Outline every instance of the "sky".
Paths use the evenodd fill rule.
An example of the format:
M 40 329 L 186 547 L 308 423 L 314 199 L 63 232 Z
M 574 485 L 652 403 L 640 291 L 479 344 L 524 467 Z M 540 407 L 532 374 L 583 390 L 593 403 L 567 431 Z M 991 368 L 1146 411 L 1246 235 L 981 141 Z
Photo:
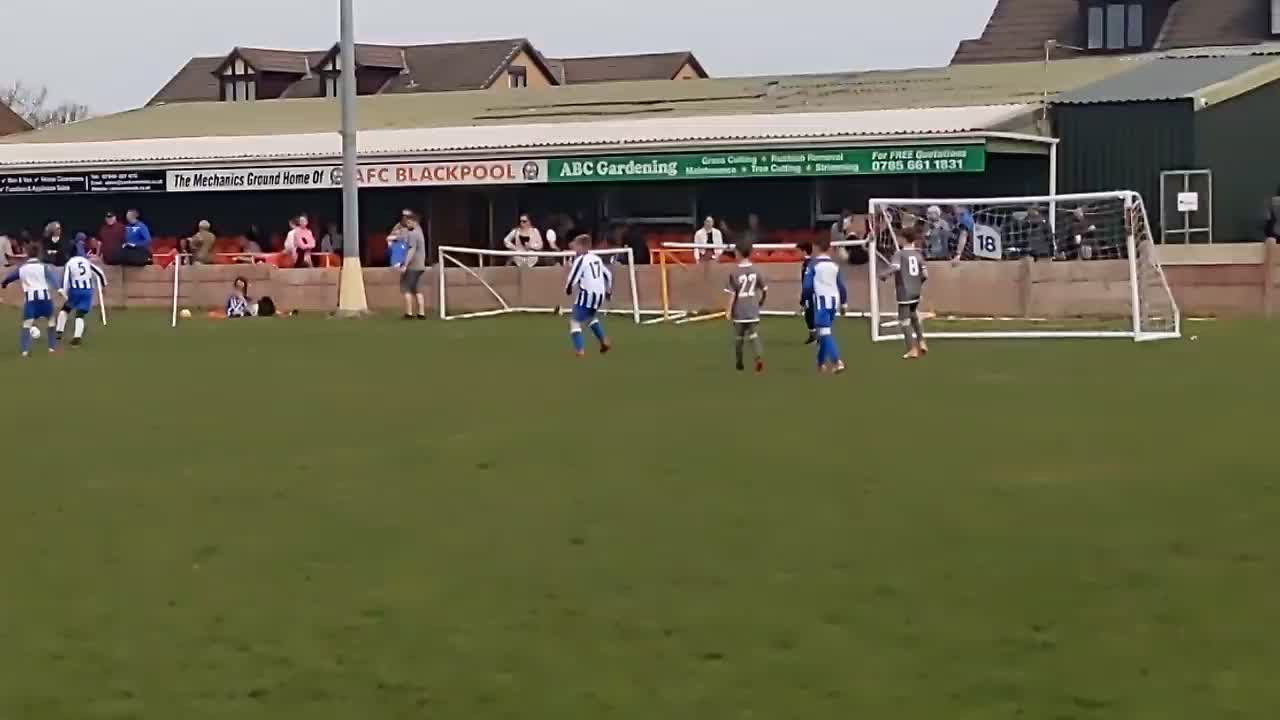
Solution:
M 355 0 L 357 42 L 422 43 L 527 36 L 540 51 L 553 57 L 692 49 L 712 76 L 784 74 L 946 65 L 959 40 L 980 35 L 996 0 L 793 0 L 757 4 L 749 0 L 558 0 L 454 2 L 423 0 Z M 52 98 L 86 103 L 96 115 L 142 106 L 192 55 L 224 55 L 236 46 L 299 49 L 325 49 L 338 40 L 338 0 L 51 0 L 38 2 L 0 1 L 0 86 L 16 81 L 49 88 Z

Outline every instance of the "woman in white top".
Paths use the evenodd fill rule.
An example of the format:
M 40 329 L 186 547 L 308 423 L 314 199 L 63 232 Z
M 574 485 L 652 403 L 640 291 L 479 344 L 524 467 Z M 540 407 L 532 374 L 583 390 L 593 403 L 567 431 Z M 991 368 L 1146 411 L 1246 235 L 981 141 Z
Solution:
M 514 252 L 527 251 L 540 252 L 544 247 L 543 238 L 539 230 L 532 226 L 530 218 L 527 214 L 521 214 L 518 225 L 508 233 L 503 242 L 507 249 Z M 511 264 L 523 267 L 534 267 L 537 263 L 537 258 L 532 256 L 514 256 L 511 260 Z

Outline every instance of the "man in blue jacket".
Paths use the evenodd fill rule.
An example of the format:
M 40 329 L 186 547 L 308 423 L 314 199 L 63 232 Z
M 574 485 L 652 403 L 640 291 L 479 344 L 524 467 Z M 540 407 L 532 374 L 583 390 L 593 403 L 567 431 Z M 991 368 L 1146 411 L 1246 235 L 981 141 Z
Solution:
M 126 214 L 126 224 L 124 240 L 120 255 L 120 264 L 132 266 L 144 266 L 151 263 L 151 246 L 152 238 L 148 226 L 139 219 L 139 212 L 135 209 L 130 209 Z

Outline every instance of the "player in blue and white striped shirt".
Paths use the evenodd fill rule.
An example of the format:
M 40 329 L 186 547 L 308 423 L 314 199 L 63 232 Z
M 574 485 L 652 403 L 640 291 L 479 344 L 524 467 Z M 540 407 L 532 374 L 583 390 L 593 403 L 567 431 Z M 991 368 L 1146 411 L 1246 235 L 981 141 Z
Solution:
M 814 309 L 814 322 L 818 336 L 817 364 L 820 372 L 844 373 L 846 367 L 840 358 L 833 334 L 834 318 L 847 305 L 848 293 L 838 265 L 830 256 L 831 240 L 826 237 L 819 237 L 815 242 L 816 254 L 804 276 L 802 290 L 804 297 L 809 297 Z
M 572 264 L 565 288 L 566 295 L 573 297 L 576 289 L 576 297 L 573 305 L 570 326 L 571 339 L 576 355 L 580 357 L 585 354 L 582 327 L 583 323 L 588 323 L 599 344 L 601 354 L 608 353 L 612 348 L 612 344 L 605 334 L 598 315 L 605 302 L 611 298 L 613 283 L 612 274 L 600 257 L 591 251 L 591 238 L 584 234 L 576 237 L 571 244 L 571 248 L 577 255 Z
M 61 339 L 65 331 L 67 321 L 71 313 L 75 313 L 74 330 L 71 346 L 81 345 L 85 329 L 85 317 L 93 307 L 94 292 L 97 287 L 106 288 L 107 280 L 104 272 L 82 255 L 70 259 L 64 269 L 62 285 L 62 290 L 67 300 L 58 315 L 56 325 L 57 338 Z
M 29 356 L 33 330 L 38 319 L 48 319 L 48 347 L 50 352 L 56 352 L 56 335 L 54 331 L 53 310 L 51 295 L 59 285 L 51 267 L 46 265 L 39 260 L 40 248 L 37 243 L 27 243 L 26 252 L 31 259 L 13 271 L 0 282 L 0 288 L 4 288 L 14 282 L 21 282 L 24 295 L 23 318 L 20 334 L 20 350 L 23 357 Z

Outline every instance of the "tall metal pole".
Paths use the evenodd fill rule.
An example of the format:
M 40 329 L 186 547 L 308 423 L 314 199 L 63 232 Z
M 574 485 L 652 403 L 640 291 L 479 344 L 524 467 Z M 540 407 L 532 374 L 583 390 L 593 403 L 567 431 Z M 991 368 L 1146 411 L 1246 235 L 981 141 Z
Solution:
M 354 317 L 368 314 L 368 308 L 359 251 L 358 153 L 357 149 L 356 90 L 353 0 L 340 0 L 340 81 L 341 131 L 343 158 L 343 259 L 340 279 L 338 315 L 346 317 Z

